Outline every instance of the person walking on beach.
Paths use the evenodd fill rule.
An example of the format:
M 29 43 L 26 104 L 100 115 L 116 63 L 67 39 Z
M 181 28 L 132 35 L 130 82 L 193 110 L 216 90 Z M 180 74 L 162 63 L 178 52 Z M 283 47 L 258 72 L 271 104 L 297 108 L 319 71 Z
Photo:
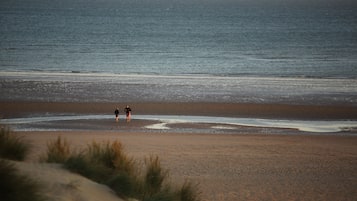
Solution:
M 131 118 L 131 108 L 127 105 L 125 109 L 124 109 L 126 113 L 126 121 L 129 122 L 130 122 Z
M 114 112 L 115 114 L 116 119 L 115 117 L 117 123 L 119 120 L 119 110 L 117 107 Z

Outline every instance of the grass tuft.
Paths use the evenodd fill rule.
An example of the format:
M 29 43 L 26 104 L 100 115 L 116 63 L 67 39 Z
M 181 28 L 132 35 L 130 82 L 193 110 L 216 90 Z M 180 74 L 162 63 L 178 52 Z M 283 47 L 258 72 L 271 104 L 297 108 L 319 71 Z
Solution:
M 67 139 L 62 139 L 59 135 L 58 138 L 54 141 L 48 142 L 47 145 L 47 151 L 46 155 L 40 158 L 40 161 L 44 162 L 53 163 L 63 163 L 67 161 L 71 154 L 70 152 L 70 148 L 69 143 L 65 140 Z
M 13 135 L 9 129 L 7 128 L 1 128 L 0 133 L 0 157 L 3 158 L 11 160 L 23 161 L 29 152 L 30 148 L 30 144 L 25 141 L 20 137 Z
M 113 143 L 108 142 L 106 143 L 100 144 L 96 142 L 92 142 L 92 144 L 88 145 L 86 153 L 91 161 L 99 163 L 106 167 L 111 169 L 116 172 L 125 172 L 129 174 L 134 174 L 135 172 L 134 164 L 134 160 L 128 157 L 123 150 L 123 148 L 122 144 L 118 141 L 111 142 Z
M 46 159 L 45 161 L 63 163 L 65 167 L 71 171 L 82 175 L 97 182 L 106 184 L 116 192 L 121 198 L 133 198 L 145 201 L 199 201 L 196 189 L 191 183 L 185 182 L 181 189 L 175 190 L 169 185 L 167 181 L 169 174 L 168 170 L 163 169 L 158 156 L 152 156 L 145 159 L 144 173 L 139 172 L 142 168 L 130 157 L 124 152 L 122 144 L 118 141 L 102 143 L 93 142 L 78 153 L 71 153 L 68 143 L 59 137 L 56 141 L 49 143 Z
M 107 185 L 112 189 L 113 189 L 116 194 L 121 197 L 126 198 L 134 198 L 139 197 L 141 190 L 141 184 L 137 177 L 128 174 L 124 172 L 120 173 L 119 173 L 112 178 L 107 181 Z
M 105 183 L 113 177 L 119 173 L 122 174 L 126 174 L 131 176 L 135 174 L 136 170 L 134 160 L 130 158 L 124 153 L 122 144 L 118 141 L 114 141 L 113 143 L 108 142 L 106 143 L 101 143 L 93 142 L 87 146 L 87 148 L 78 154 L 72 154 L 64 163 L 66 168 L 72 171 L 80 174 L 93 180 L 101 183 Z
M 179 192 L 178 193 L 181 201 L 196 201 L 200 200 L 200 196 L 201 192 L 199 192 L 198 184 L 195 185 L 190 182 L 186 181 L 185 182 L 182 186 Z
M 86 155 L 82 154 L 78 154 L 68 158 L 68 159 L 64 164 L 65 168 L 66 168 L 71 171 L 82 175 L 94 181 L 101 183 L 105 182 L 107 179 L 111 177 L 112 173 L 112 171 L 108 168 L 99 163 L 94 163 L 89 160 Z
M 168 171 L 163 169 L 159 160 L 158 156 L 154 157 L 155 156 L 150 156 L 150 158 L 146 160 L 146 170 L 145 179 L 144 181 L 146 189 L 146 193 L 150 196 L 159 193 L 162 189 L 163 184 L 166 178 L 168 178 Z
M 36 182 L 25 176 L 19 174 L 17 169 L 8 161 L 0 159 L 0 194 L 1 200 L 12 201 L 24 201 L 22 200 L 31 201 L 41 201 L 45 200 L 43 196 L 41 196 L 40 191 L 40 186 Z

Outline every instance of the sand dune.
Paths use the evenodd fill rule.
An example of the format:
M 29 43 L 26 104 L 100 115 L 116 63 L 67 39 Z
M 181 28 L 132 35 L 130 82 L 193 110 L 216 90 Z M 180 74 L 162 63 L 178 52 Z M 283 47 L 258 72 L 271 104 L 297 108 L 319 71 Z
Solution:
M 16 162 L 16 166 L 23 174 L 27 175 L 38 183 L 43 189 L 43 193 L 48 200 L 55 201 L 123 201 L 114 194 L 109 187 L 94 182 L 77 174 L 72 173 L 64 169 L 58 164 L 35 163 L 29 162 Z

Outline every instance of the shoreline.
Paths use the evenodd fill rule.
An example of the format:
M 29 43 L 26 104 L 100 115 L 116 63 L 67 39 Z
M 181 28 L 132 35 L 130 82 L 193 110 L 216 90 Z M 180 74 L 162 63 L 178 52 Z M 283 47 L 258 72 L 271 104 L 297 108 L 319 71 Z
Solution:
M 23 102 L 0 102 L 0 118 L 11 118 L 28 116 L 40 114 L 50 114 L 54 113 L 61 114 L 113 114 L 116 107 L 120 109 L 120 115 L 124 114 L 123 110 L 126 105 L 130 105 L 133 111 L 133 115 L 137 114 L 144 115 L 148 114 L 153 115 L 181 115 L 204 116 L 231 117 L 256 118 L 279 119 L 321 120 L 357 120 L 357 107 L 352 106 L 334 105 L 298 105 L 276 104 L 235 103 L 218 103 L 196 102 L 191 103 L 183 102 L 143 102 L 129 103 L 91 102 Z
M 178 128 L 184 132 L 163 132 L 156 130 L 145 132 L 137 128 L 157 122 L 133 119 L 129 124 L 123 120 L 117 125 L 114 121 L 114 108 L 119 107 L 123 116 L 123 109 L 129 103 L 80 103 L 0 102 L 1 115 L 14 118 L 19 117 L 49 115 L 77 114 L 81 115 L 96 114 L 113 115 L 113 119 L 101 120 L 101 128 L 83 131 L 78 130 L 64 131 L 38 131 L 14 132 L 33 144 L 32 152 L 25 162 L 33 163 L 37 161 L 39 156 L 45 152 L 48 142 L 60 136 L 66 139 L 70 143 L 71 147 L 79 149 L 94 141 L 103 142 L 118 140 L 123 143 L 126 152 L 136 160 L 140 160 L 151 155 L 157 155 L 160 159 L 164 168 L 169 170 L 171 181 L 182 184 L 186 179 L 199 183 L 202 194 L 202 201 L 225 200 L 293 200 L 297 199 L 308 200 L 352 200 L 357 196 L 356 185 L 357 172 L 356 147 L 357 137 L 353 135 L 333 134 L 321 135 L 308 132 L 304 134 L 287 129 L 240 127 L 233 131 L 234 135 L 220 133 L 216 134 L 203 132 L 207 125 L 203 124 L 196 124 L 198 131 L 193 133 L 184 128 L 192 128 L 192 124 L 172 125 L 173 129 Z M 220 117 L 226 117 L 293 118 L 308 120 L 317 119 L 334 120 L 343 118 L 356 119 L 356 107 L 334 106 L 314 106 L 266 104 L 214 103 L 130 103 L 134 116 L 138 114 L 177 115 L 210 115 Z M 69 120 L 57 123 L 64 127 L 87 125 L 96 126 L 93 121 Z M 110 131 L 101 129 L 105 126 L 119 126 Z
M 49 116 L 49 115 L 30 117 L 18 118 L 0 119 L 0 124 L 6 125 L 15 131 L 23 132 L 28 131 L 97 131 L 128 132 L 133 133 L 138 132 L 153 133 L 157 132 L 164 133 L 184 133 L 197 134 L 201 133 L 210 134 L 249 134 L 253 133 L 260 134 L 285 134 L 289 135 L 293 134 L 310 135 L 322 134 L 351 135 L 356 135 L 357 127 L 357 121 L 329 120 L 322 121 L 320 120 L 283 120 L 248 118 L 201 116 L 167 115 L 135 115 L 129 122 L 125 118 L 114 121 L 113 115 L 61 115 L 57 114 L 56 116 Z

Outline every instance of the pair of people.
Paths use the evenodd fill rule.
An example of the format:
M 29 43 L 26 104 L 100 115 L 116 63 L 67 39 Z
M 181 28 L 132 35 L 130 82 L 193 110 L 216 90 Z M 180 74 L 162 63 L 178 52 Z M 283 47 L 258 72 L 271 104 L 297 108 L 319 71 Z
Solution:
M 131 119 L 131 108 L 127 105 L 124 109 L 124 110 L 126 114 L 126 119 L 128 123 Z M 119 119 L 119 110 L 117 107 L 114 112 L 115 113 L 115 117 L 117 118 L 115 118 L 118 123 Z

